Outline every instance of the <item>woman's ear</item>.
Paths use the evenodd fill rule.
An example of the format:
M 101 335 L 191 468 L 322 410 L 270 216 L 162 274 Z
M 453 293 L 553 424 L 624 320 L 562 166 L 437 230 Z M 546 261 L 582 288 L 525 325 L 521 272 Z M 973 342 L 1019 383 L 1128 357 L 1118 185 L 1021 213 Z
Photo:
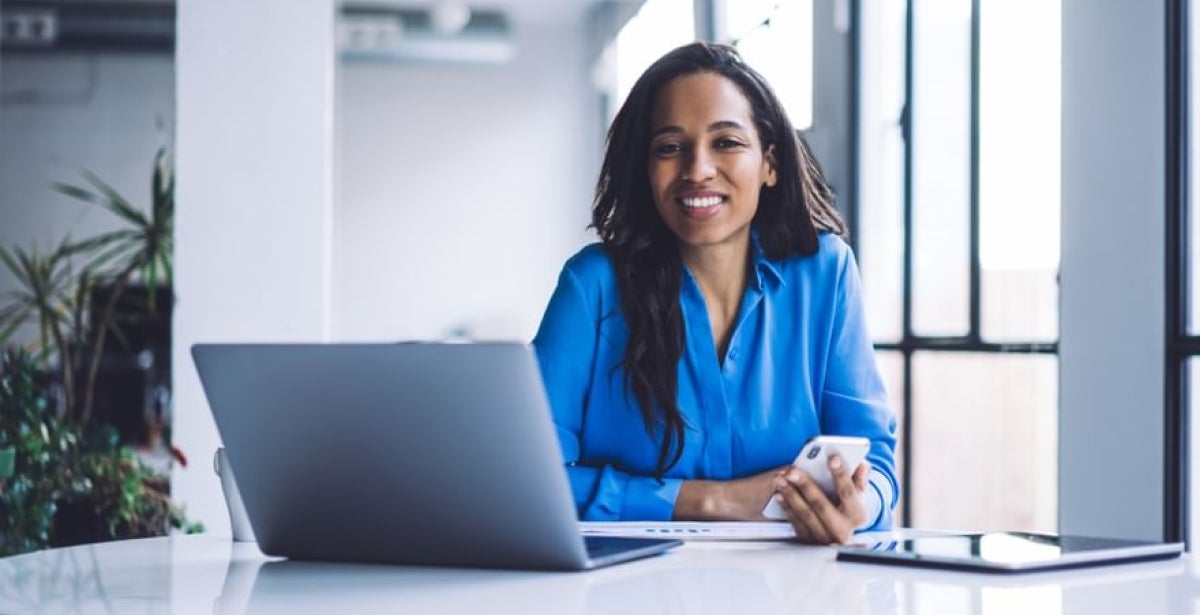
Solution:
M 764 155 L 763 166 L 763 184 L 768 187 L 774 187 L 777 182 L 776 162 L 775 151 L 775 147 L 772 143 L 767 149 Z

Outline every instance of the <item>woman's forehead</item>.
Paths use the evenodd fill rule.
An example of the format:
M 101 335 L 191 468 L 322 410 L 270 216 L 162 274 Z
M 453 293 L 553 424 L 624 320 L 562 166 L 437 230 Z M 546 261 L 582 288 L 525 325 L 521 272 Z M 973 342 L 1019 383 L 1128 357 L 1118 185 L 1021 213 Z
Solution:
M 666 83 L 659 91 L 655 99 L 651 115 L 651 133 L 667 126 L 675 126 L 686 129 L 706 128 L 721 122 L 734 122 L 748 129 L 753 129 L 753 112 L 749 101 L 735 83 L 727 77 L 711 72 L 702 72 L 677 77 Z

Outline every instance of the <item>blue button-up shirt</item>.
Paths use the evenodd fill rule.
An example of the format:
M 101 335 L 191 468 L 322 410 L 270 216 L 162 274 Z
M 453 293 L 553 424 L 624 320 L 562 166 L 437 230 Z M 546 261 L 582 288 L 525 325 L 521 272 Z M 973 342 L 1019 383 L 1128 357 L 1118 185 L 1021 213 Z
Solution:
M 566 262 L 534 341 L 579 515 L 586 520 L 669 520 L 683 479 L 737 479 L 791 463 L 805 441 L 818 434 L 856 435 L 871 439 L 866 528 L 888 528 L 899 493 L 894 471 L 895 417 L 888 404 L 867 331 L 856 264 L 848 246 L 834 234 L 822 234 L 817 254 L 771 261 L 753 237 L 753 265 L 723 363 L 719 361 L 703 295 L 685 266 L 680 297 L 686 344 L 678 368 L 678 404 L 686 425 L 683 455 L 661 481 L 654 478 L 662 434 L 648 434 L 621 365 L 628 337 L 612 262 L 600 244 L 589 245 Z

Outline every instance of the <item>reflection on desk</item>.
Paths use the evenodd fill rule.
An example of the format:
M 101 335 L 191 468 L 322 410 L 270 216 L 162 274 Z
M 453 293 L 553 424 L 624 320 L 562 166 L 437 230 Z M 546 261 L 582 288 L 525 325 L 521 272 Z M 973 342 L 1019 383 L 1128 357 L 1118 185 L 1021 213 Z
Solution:
M 766 613 L 913 614 L 976 613 L 1068 614 L 1077 613 L 1190 613 L 1200 610 L 1200 581 L 1189 559 L 1069 571 L 1002 576 L 835 562 L 833 549 L 784 543 L 690 543 L 665 555 L 585 573 L 506 571 L 297 562 L 265 558 L 252 543 L 233 543 L 221 537 L 199 535 L 116 542 L 45 551 L 0 560 L 0 613 L 328 613 L 367 613 L 382 612 L 603 614 Z

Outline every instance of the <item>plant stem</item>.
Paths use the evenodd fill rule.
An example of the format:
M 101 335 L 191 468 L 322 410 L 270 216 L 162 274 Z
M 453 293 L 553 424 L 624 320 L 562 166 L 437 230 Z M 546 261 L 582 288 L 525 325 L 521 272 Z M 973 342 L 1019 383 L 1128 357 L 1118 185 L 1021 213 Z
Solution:
M 74 371 L 73 361 L 69 347 L 58 322 L 52 322 L 50 327 L 51 333 L 59 350 L 59 357 L 63 372 L 65 414 L 69 419 L 75 411 Z
M 141 265 L 140 259 L 135 259 L 114 280 L 112 290 L 102 316 L 98 321 L 92 355 L 88 368 L 88 374 L 86 386 L 84 390 L 84 402 L 80 418 L 81 422 L 86 422 L 90 417 L 94 400 L 94 391 L 101 361 L 103 348 L 106 340 L 106 332 L 113 320 L 116 305 L 120 297 L 124 292 L 133 274 Z M 147 292 L 153 292 L 152 288 Z

